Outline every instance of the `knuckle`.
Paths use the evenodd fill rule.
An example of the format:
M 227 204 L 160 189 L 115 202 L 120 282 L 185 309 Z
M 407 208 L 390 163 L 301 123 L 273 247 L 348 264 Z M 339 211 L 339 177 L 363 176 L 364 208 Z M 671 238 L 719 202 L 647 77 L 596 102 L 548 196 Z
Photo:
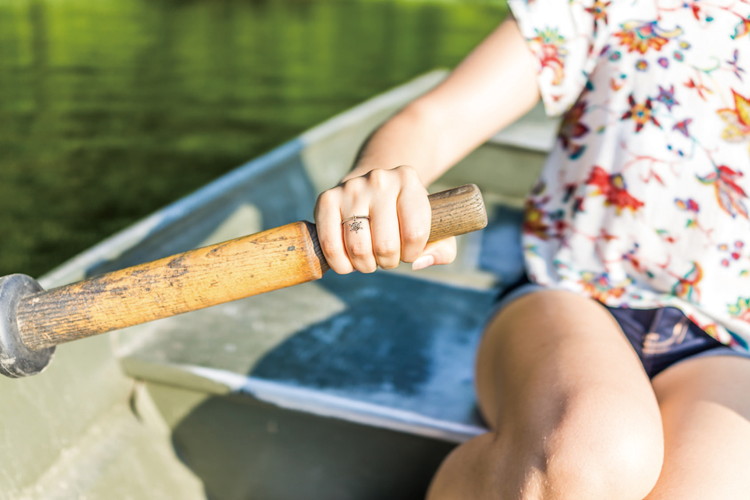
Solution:
M 402 261 L 406 263 L 412 263 L 416 261 L 419 257 L 421 252 L 417 251 L 411 251 L 411 252 L 405 249 L 401 257 L 401 261 Z
M 402 239 L 406 245 L 423 244 L 427 241 L 429 234 L 428 230 L 426 228 L 418 227 L 406 230 L 402 232 Z
M 365 187 L 367 183 L 367 179 L 363 177 L 355 177 L 346 181 L 342 184 L 341 188 L 347 195 L 361 192 Z
M 323 207 L 324 208 L 329 206 L 337 202 L 339 198 L 338 191 L 339 189 L 335 188 L 330 190 L 325 191 L 318 196 L 317 203 L 317 207 L 319 208 Z
M 377 270 L 377 265 L 374 263 L 369 263 L 368 261 L 368 263 L 357 266 L 357 270 L 362 273 L 368 274 L 373 273 Z
M 351 264 L 346 261 L 337 261 L 335 262 L 329 262 L 329 266 L 335 273 L 343 275 L 351 273 L 354 269 Z
M 381 169 L 372 169 L 368 174 L 368 178 L 371 182 L 373 186 L 378 189 L 388 188 L 392 183 L 391 178 L 393 174 L 387 170 Z
M 370 256 L 369 250 L 367 246 L 360 242 L 351 243 L 348 247 L 348 251 L 352 257 L 361 259 Z
M 386 269 L 393 269 L 399 266 L 399 260 L 397 259 L 385 259 L 383 260 L 379 260 L 378 263 L 381 268 Z
M 392 240 L 383 240 L 375 243 L 373 249 L 375 254 L 377 258 L 391 259 L 398 256 L 399 250 L 399 246 L 397 242 Z
M 319 234 L 318 237 L 319 244 L 322 251 L 327 258 L 330 258 L 335 256 L 336 245 L 334 243 L 332 239 L 324 235 Z
M 394 169 L 400 177 L 402 182 L 412 184 L 410 183 L 415 183 L 422 187 L 422 184 L 415 168 L 409 165 L 402 165 Z
M 403 176 L 409 176 L 416 175 L 416 170 L 410 165 L 400 165 L 393 170 Z
M 338 274 L 347 274 L 353 271 L 351 263 L 346 255 L 343 255 L 340 248 L 329 239 L 319 237 L 319 245 L 325 259 L 331 269 Z
M 334 246 L 321 242 L 320 247 L 326 262 L 337 274 L 346 274 L 352 272 L 352 265 L 348 256 L 339 249 Z

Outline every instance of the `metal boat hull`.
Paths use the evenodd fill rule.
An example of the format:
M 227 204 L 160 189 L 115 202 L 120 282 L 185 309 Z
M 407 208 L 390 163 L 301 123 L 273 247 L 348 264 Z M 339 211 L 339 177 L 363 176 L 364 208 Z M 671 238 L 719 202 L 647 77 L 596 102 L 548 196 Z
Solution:
M 433 187 L 437 190 L 473 181 L 483 189 L 490 213 L 490 226 L 483 232 L 460 237 L 460 256 L 453 265 L 414 273 L 404 268 L 367 275 L 326 275 L 323 280 L 65 345 L 58 347 L 57 358 L 47 372 L 27 380 L 0 382 L 6 404 L 0 410 L 5 432 L 0 435 L 0 452 L 8 465 L 0 475 L 7 498 L 85 498 L 347 499 L 420 498 L 441 459 L 458 443 L 485 430 L 475 410 L 471 375 L 474 350 L 497 290 L 520 272 L 518 237 L 521 199 L 538 173 L 554 129 L 538 112 L 475 151 Z M 340 115 L 155 214 L 70 261 L 41 280 L 46 288 L 300 219 L 309 219 L 317 193 L 336 182 L 349 167 L 360 143 L 383 120 L 410 99 L 437 83 L 445 74 L 436 71 Z

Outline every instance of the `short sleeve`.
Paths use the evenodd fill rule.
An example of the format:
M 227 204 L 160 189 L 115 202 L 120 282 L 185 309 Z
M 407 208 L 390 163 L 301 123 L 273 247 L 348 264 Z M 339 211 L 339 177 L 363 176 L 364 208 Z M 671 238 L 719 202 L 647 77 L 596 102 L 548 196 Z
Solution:
M 599 0 L 509 0 L 508 4 L 515 18 L 521 32 L 539 63 L 538 81 L 546 112 L 551 116 L 560 115 L 573 105 L 585 86 L 609 34 L 607 22 L 607 9 L 610 3 Z

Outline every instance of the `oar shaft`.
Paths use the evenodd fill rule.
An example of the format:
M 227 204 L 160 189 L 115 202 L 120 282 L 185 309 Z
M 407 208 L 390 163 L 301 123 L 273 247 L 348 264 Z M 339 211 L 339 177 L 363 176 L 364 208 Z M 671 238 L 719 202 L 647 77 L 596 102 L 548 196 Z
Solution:
M 18 326 L 24 344 L 34 350 L 222 303 L 320 278 L 328 268 L 316 245 L 314 225 L 304 222 L 295 223 L 106 274 L 30 296 L 20 301 L 17 311 Z
M 318 279 L 329 269 L 320 249 L 314 224 L 301 221 L 247 236 L 113 272 L 54 289 L 26 296 L 17 303 L 16 316 L 19 334 L 24 345 L 33 350 L 48 348 L 61 343 L 227 302 Z M 431 241 L 480 229 L 486 225 L 486 215 L 480 193 L 476 186 L 470 185 L 431 195 L 432 216 Z

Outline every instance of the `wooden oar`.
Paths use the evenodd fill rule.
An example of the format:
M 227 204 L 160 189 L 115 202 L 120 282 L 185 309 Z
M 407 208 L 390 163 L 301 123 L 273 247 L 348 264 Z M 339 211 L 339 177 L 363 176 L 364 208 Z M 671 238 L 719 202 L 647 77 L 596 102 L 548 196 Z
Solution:
M 319 247 L 315 225 L 304 220 L 272 229 L 94 277 L 75 283 L 46 291 L 32 278 L 17 273 L 0 279 L 0 373 L 13 377 L 32 375 L 46 367 L 57 344 L 195 310 L 318 279 L 329 269 Z M 430 195 L 432 222 L 429 240 L 433 241 L 483 228 L 488 221 L 479 189 L 472 184 Z

